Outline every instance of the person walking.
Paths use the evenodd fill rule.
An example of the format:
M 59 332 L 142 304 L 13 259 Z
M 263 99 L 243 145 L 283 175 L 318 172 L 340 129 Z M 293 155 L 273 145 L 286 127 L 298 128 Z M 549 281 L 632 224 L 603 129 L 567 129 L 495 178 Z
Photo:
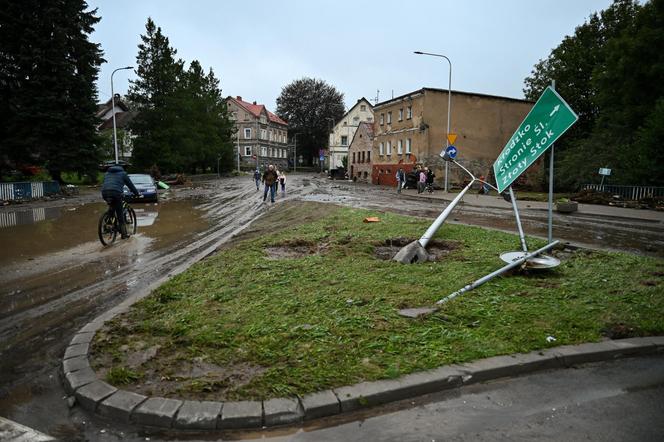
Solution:
M 264 193 L 263 202 L 265 202 L 267 198 L 268 190 L 270 193 L 270 198 L 272 203 L 276 202 L 275 201 L 275 190 L 277 178 L 277 174 L 275 171 L 274 166 L 270 164 L 267 169 L 264 173 L 262 177 L 262 181 L 264 184 Z
M 429 193 L 433 193 L 433 183 L 434 181 L 435 175 L 431 169 L 427 168 L 425 168 L 426 174 L 426 188 Z
M 402 188 L 405 183 L 405 175 L 403 170 L 404 169 L 400 167 L 396 173 L 395 178 L 396 176 L 397 186 L 397 193 L 401 193 Z
M 281 187 L 281 190 L 282 194 L 285 194 L 285 189 L 286 177 L 284 172 L 280 172 L 278 178 L 279 183 Z
M 420 194 L 424 192 L 426 181 L 426 177 L 427 177 L 424 167 L 419 170 L 418 189 L 418 194 Z
M 260 189 L 261 175 L 258 169 L 256 169 L 253 175 L 257 190 L 257 191 Z

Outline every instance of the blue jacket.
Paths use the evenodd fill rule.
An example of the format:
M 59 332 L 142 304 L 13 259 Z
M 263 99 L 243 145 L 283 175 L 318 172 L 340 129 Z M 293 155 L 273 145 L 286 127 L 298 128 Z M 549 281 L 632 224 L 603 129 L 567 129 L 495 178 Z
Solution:
M 125 184 L 135 195 L 139 195 L 138 191 L 128 176 L 128 175 L 121 166 L 116 165 L 110 167 L 105 174 L 101 191 L 114 191 L 122 193 Z

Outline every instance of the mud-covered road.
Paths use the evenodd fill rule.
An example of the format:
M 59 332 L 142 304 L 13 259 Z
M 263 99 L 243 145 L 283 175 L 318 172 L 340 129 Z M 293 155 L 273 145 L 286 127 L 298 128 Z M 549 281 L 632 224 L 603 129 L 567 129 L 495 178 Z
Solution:
M 102 247 L 96 236 L 97 220 L 106 206 L 91 193 L 76 198 L 0 208 L 0 323 L 0 415 L 65 440 L 145 440 L 147 434 L 131 427 L 111 426 L 99 418 L 87 415 L 77 407 L 69 408 L 60 378 L 59 369 L 64 348 L 75 332 L 91 319 L 122 301 L 133 292 L 144 289 L 203 251 L 229 240 L 257 217 L 276 209 L 283 200 L 317 201 L 432 218 L 438 215 L 446 202 L 405 196 L 398 197 L 392 189 L 360 184 L 336 182 L 310 175 L 289 175 L 287 194 L 279 194 L 275 206 L 262 204 L 262 191 L 258 192 L 249 177 L 226 178 L 173 189 L 161 195 L 160 204 L 136 204 L 139 223 L 138 234 L 126 241 L 119 241 L 111 247 Z M 664 232 L 662 224 L 630 219 L 555 215 L 554 232 L 556 238 L 587 247 L 615 249 L 664 257 Z M 516 231 L 511 210 L 462 204 L 454 212 L 449 221 L 479 225 L 502 230 Z M 546 212 L 526 209 L 520 214 L 528 235 L 546 236 Z M 275 217 L 269 228 L 276 230 L 287 228 Z

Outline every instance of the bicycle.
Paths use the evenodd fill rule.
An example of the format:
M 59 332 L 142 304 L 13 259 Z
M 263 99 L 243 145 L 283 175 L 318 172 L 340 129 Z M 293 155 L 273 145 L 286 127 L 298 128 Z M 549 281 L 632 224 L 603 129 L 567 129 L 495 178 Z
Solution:
M 105 247 L 113 243 L 116 239 L 118 233 L 120 233 L 120 226 L 116 217 L 115 212 L 111 206 L 109 206 L 108 210 L 101 215 L 98 224 L 98 233 L 100 241 Z M 137 227 L 137 223 L 136 214 L 133 208 L 123 199 L 122 206 L 122 211 L 127 229 L 127 234 L 132 235 L 136 233 Z

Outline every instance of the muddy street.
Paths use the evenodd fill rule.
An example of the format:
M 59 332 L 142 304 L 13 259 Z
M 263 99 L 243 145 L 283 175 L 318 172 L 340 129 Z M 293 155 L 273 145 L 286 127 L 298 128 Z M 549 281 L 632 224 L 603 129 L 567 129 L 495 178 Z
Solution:
M 262 204 L 262 190 L 258 193 L 249 176 L 200 182 L 188 187 L 174 188 L 160 196 L 159 204 L 134 204 L 138 219 L 138 233 L 128 240 L 103 248 L 97 237 L 97 220 L 106 207 L 95 195 L 47 203 L 36 203 L 0 208 L 0 241 L 4 252 L 0 259 L 0 415 L 66 440 L 99 440 L 101 433 L 104 440 L 145 440 L 146 433 L 131 427 L 109 427 L 108 423 L 68 406 L 59 373 L 62 354 L 73 334 L 88 321 L 182 265 L 187 265 L 193 257 L 228 240 L 251 224 L 257 217 L 270 214 L 271 204 Z M 397 197 L 393 189 L 361 184 L 332 181 L 310 174 L 289 175 L 287 194 L 277 195 L 277 205 L 286 200 L 302 200 L 401 213 L 428 218 L 435 218 L 447 203 L 408 195 Z M 554 213 L 554 237 L 578 245 L 595 248 L 622 250 L 655 256 L 664 256 L 664 226 L 659 222 L 591 216 L 562 216 Z M 516 228 L 511 210 L 472 205 L 472 196 L 467 196 L 468 203 L 459 205 L 447 222 L 467 223 L 516 233 Z M 546 237 L 546 212 L 525 207 L 521 215 L 527 235 Z M 288 227 L 276 217 L 270 228 L 277 230 Z

